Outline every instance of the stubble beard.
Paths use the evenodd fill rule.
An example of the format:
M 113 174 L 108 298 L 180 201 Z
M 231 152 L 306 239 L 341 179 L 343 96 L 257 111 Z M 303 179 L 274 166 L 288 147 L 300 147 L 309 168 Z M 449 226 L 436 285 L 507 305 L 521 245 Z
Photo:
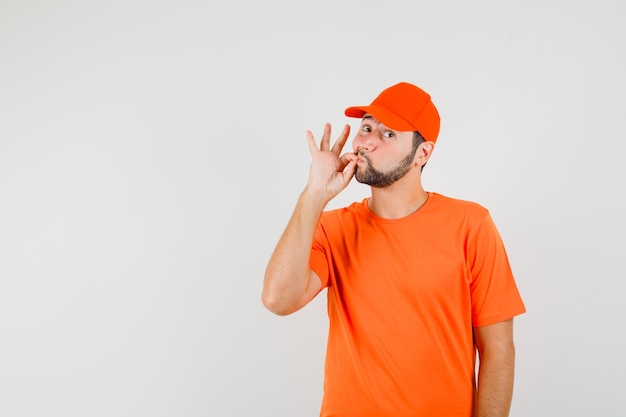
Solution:
M 367 163 L 367 167 L 358 167 L 356 172 L 355 177 L 358 182 L 378 188 L 384 188 L 393 184 L 405 176 L 410 170 L 412 166 L 415 154 L 417 149 L 415 148 L 391 170 L 386 172 L 379 171 L 373 167 L 370 160 L 365 153 L 359 152 L 360 158 Z

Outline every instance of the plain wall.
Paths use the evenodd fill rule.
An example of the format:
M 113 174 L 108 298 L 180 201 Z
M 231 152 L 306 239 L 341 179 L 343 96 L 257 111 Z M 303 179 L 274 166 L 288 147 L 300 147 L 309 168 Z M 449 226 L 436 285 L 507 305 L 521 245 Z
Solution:
M 326 329 L 325 292 L 302 310 L 289 317 L 273 316 L 259 301 L 265 265 L 305 183 L 310 162 L 304 131 L 311 128 L 318 136 L 325 122 L 332 123 L 337 134 L 344 123 L 359 124 L 343 116 L 344 107 L 369 103 L 381 89 L 401 81 L 416 83 L 431 93 L 443 119 L 436 151 L 423 174 L 426 189 L 480 203 L 489 209 L 503 237 L 528 313 L 516 319 L 517 373 L 511 416 L 626 416 L 626 362 L 624 253 L 626 248 L 624 141 L 626 34 L 624 5 L 617 1 L 392 1 L 247 2 L 153 1 L 4 1 L 0 4 L 0 416 L 22 416 L 316 416 L 321 398 Z M 369 189 L 354 182 L 328 208 L 367 197 Z

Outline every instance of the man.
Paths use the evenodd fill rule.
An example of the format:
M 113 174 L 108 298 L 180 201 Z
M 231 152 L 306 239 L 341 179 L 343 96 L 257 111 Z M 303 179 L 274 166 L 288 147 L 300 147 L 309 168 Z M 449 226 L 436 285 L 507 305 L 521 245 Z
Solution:
M 278 315 L 292 314 L 313 299 L 323 288 L 327 288 L 329 324 L 323 399 L 320 415 L 345 417 L 428 416 L 455 417 L 507 417 L 512 396 L 514 364 L 513 317 L 526 311 L 510 269 L 504 246 L 487 210 L 475 203 L 453 199 L 423 189 L 420 173 L 434 151 L 440 124 L 439 114 L 429 95 L 417 86 L 403 82 L 383 90 L 370 105 L 346 108 L 346 116 L 361 118 L 361 125 L 353 140 L 353 153 L 340 154 L 351 130 L 347 124 L 331 148 L 331 126 L 326 124 L 319 149 L 311 132 L 307 132 L 312 161 L 307 185 L 298 200 L 295 210 L 267 265 L 262 298 L 265 306 Z M 325 205 L 348 185 L 352 177 L 371 186 L 371 197 L 342 209 L 324 211 Z M 479 356 L 478 378 L 475 374 L 476 350 Z

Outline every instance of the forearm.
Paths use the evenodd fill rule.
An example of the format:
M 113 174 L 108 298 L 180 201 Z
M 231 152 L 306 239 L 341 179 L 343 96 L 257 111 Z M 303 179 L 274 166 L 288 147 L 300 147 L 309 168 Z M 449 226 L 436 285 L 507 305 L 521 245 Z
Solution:
M 475 417 L 508 417 L 513 391 L 514 372 L 515 350 L 512 342 L 497 347 L 485 349 L 480 355 L 477 398 Z
M 302 298 L 306 296 L 311 274 L 309 263 L 311 249 L 315 230 L 326 201 L 318 197 L 315 192 L 305 189 L 299 198 L 291 218 L 276 246 L 266 269 L 262 298 L 264 305 L 272 312 L 283 315 L 291 313 L 301 307 Z

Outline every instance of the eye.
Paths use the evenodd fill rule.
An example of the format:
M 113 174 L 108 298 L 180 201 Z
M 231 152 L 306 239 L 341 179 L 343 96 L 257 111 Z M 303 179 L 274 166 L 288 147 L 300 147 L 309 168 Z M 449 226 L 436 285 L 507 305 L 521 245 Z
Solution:
M 372 131 L 371 127 L 368 125 L 363 125 L 361 128 L 362 132 L 366 132 L 368 133 Z
M 383 134 L 384 137 L 387 138 L 391 138 L 395 137 L 395 133 L 391 131 L 385 131 Z

